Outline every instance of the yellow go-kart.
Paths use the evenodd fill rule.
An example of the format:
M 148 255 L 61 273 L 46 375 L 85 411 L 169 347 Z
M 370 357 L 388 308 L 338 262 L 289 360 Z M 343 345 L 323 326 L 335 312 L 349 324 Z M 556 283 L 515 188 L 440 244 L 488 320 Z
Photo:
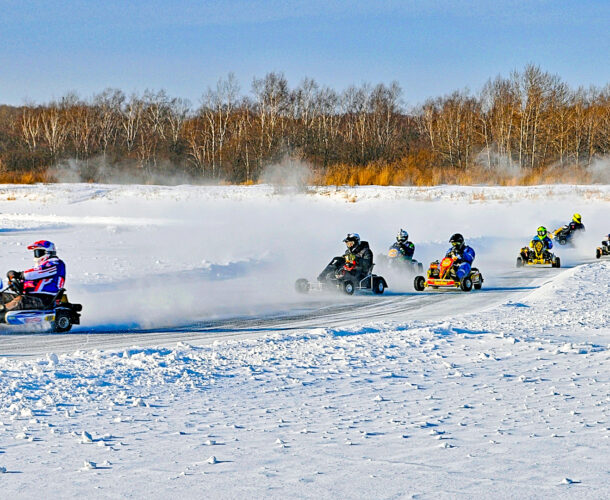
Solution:
M 529 247 L 524 247 L 521 249 L 519 257 L 517 257 L 516 266 L 518 268 L 530 265 L 538 265 L 536 266 L 550 265 L 554 268 L 559 268 L 561 263 L 559 258 L 545 248 L 544 242 L 534 239 L 531 242 Z

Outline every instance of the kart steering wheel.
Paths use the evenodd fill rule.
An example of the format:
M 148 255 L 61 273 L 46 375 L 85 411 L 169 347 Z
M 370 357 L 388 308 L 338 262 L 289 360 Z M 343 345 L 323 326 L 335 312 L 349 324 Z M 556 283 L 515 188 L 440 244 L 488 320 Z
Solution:
M 14 278 L 9 280 L 9 283 L 8 288 L 20 295 L 23 295 L 24 281 L 17 279 L 19 278 Z

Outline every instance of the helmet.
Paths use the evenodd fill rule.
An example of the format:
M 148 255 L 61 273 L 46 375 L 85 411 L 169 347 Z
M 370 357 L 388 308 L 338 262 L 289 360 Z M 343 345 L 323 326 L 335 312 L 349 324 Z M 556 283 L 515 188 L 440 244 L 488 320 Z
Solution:
M 39 240 L 28 246 L 28 250 L 34 250 L 34 259 L 37 263 L 46 256 L 56 256 L 56 249 L 55 244 L 51 242 L 46 240 Z
M 343 241 L 350 248 L 353 246 L 357 246 L 360 242 L 360 238 L 359 234 L 355 233 L 348 233 L 346 237 Z M 350 242 L 353 242 L 353 245 L 349 245 Z
M 575 213 L 573 216 L 572 220 L 577 223 L 581 223 L 582 219 L 582 217 L 579 213 Z
M 396 238 L 398 240 L 396 241 L 402 242 L 407 241 L 409 236 L 407 231 L 401 228 Z
M 449 241 L 454 248 L 458 248 L 459 249 L 464 246 L 464 237 L 459 233 L 454 233 L 456 234 L 452 235 Z
M 542 238 L 546 237 L 548 233 L 547 229 L 543 226 L 539 226 L 537 230 L 537 235 L 541 238 Z

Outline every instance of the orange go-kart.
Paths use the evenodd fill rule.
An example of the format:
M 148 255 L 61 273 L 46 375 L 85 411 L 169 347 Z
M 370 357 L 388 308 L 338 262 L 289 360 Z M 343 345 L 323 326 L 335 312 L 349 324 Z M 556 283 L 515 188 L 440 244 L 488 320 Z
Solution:
M 456 269 L 459 262 L 456 256 L 452 255 L 448 255 L 439 262 L 438 260 L 431 263 L 426 276 L 417 276 L 414 280 L 414 288 L 418 291 L 423 291 L 429 287 L 436 289 L 459 289 L 463 291 L 471 291 L 472 288 L 481 289 L 483 281 L 483 276 L 477 268 L 472 268 L 469 274 L 460 280 L 456 275 Z

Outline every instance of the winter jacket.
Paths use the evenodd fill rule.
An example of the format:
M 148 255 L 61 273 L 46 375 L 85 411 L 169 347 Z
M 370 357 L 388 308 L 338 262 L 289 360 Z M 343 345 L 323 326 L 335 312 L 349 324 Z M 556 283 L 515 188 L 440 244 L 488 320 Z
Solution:
M 57 257 L 43 257 L 36 267 L 23 271 L 24 283 L 24 293 L 46 294 L 53 295 L 57 294 L 60 289 L 64 287 L 65 281 L 66 270 L 64 262 Z
M 347 261 L 352 260 L 356 260 L 356 271 L 362 274 L 367 274 L 371 270 L 373 263 L 373 254 L 367 241 L 361 241 L 358 245 L 347 251 L 344 256 Z

